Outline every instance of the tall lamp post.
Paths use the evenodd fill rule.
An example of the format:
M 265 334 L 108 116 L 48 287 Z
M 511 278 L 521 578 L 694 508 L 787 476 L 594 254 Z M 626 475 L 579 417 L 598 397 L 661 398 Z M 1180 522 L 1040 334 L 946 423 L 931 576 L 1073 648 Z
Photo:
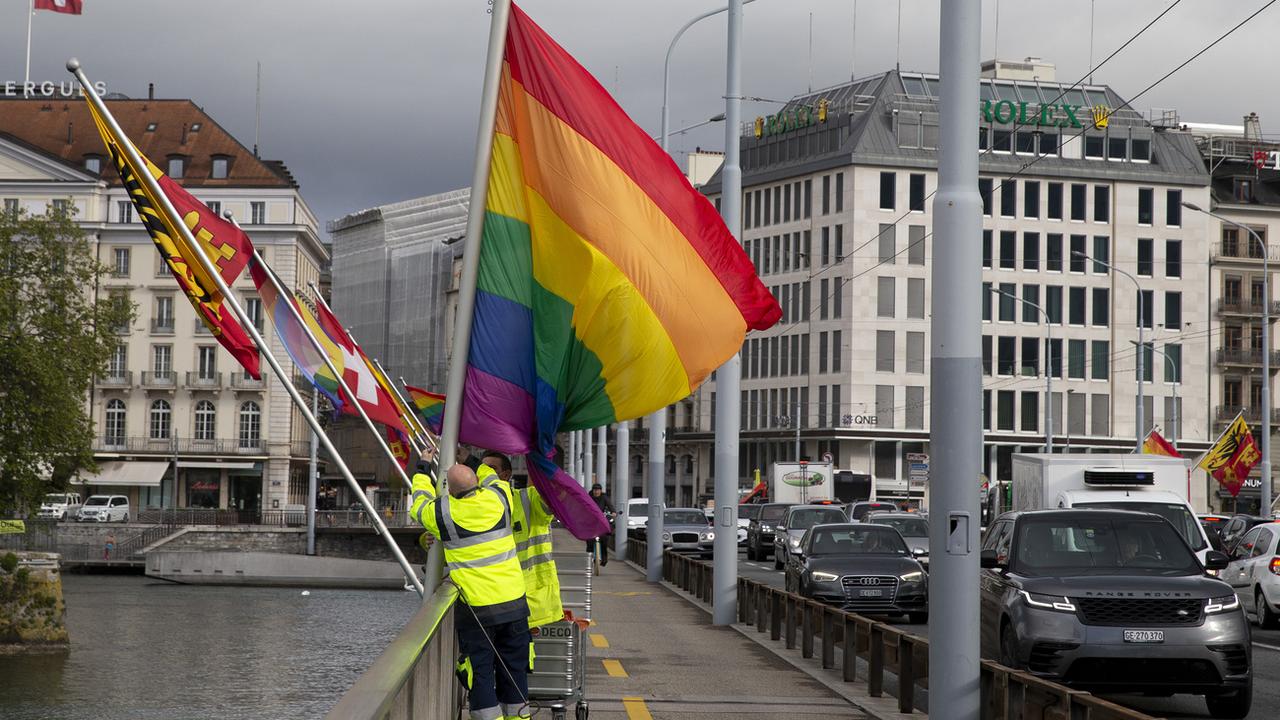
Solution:
M 1137 366 L 1138 386 L 1136 398 L 1135 429 L 1135 453 L 1141 453 L 1145 436 L 1144 399 L 1144 353 L 1137 353 Z M 1082 252 L 1073 251 L 1072 255 L 1088 260 L 1114 271 L 1126 277 L 1133 282 L 1137 290 L 1138 306 L 1138 344 L 1143 346 L 1143 329 L 1145 320 L 1144 303 L 1141 283 L 1131 274 L 1107 262 L 1096 259 Z
M 1045 436 L 1045 454 L 1053 454 L 1053 434 L 1054 430 L 1052 414 L 1052 379 L 1053 375 L 1052 358 L 1052 322 L 1047 312 L 1039 305 L 1023 298 L 995 287 L 991 287 L 990 291 L 998 295 L 1012 299 L 1036 310 L 1043 316 L 1046 326 L 1046 361 L 1045 365 L 1046 389 L 1044 418 L 1046 431 Z
M 1223 223 L 1245 231 L 1259 246 L 1262 253 L 1264 281 L 1263 346 L 1263 369 L 1264 381 L 1262 391 L 1263 416 L 1262 421 L 1262 453 L 1261 514 L 1271 518 L 1272 488 L 1272 479 L 1270 447 L 1271 441 L 1271 392 L 1270 360 L 1272 351 L 1270 337 L 1270 292 L 1269 253 L 1267 245 L 1255 231 L 1244 224 L 1234 221 L 1189 202 L 1182 202 L 1182 206 L 1216 219 Z
M 1172 370 L 1171 375 L 1174 379 L 1172 392 L 1174 413 L 1172 434 L 1175 445 L 1180 431 L 1180 422 L 1181 418 L 1178 406 L 1177 393 L 1177 385 L 1181 382 L 1179 363 L 1175 362 L 1169 354 L 1165 350 L 1155 347 L 1153 344 L 1150 349 L 1154 352 L 1163 356 L 1168 364 L 1168 368 Z M 1138 352 L 1142 352 L 1141 346 L 1138 346 Z M 1136 341 L 1130 341 L 1131 344 L 1137 345 Z

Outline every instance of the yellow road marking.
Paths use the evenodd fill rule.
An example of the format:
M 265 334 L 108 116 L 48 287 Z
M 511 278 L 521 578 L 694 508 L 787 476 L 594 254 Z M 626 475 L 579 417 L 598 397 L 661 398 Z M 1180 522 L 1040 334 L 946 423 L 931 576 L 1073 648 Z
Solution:
M 652 718 L 642 697 L 623 697 L 622 701 L 629 720 L 652 720 Z
M 606 659 L 602 661 L 607 674 L 612 677 L 628 677 L 628 675 L 618 660 L 612 659 Z
M 609 648 L 609 643 L 603 635 L 592 633 L 590 636 L 593 647 L 598 648 Z

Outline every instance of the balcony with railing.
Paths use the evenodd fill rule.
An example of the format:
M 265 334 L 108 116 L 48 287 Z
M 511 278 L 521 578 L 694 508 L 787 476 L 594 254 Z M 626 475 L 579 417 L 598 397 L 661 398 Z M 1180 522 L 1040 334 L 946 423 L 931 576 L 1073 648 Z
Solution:
M 1238 296 L 1225 296 L 1218 299 L 1217 304 L 1218 315 L 1241 315 L 1260 316 L 1269 309 L 1269 313 L 1272 317 L 1280 317 L 1280 301 L 1271 301 L 1269 308 L 1266 302 L 1257 298 L 1246 298 Z
M 104 435 L 96 437 L 94 441 L 94 451 L 99 452 L 124 452 L 136 454 L 153 454 L 170 457 L 177 453 L 187 455 L 266 455 L 265 439 L 259 438 L 179 438 L 175 444 L 174 438 L 159 438 Z
M 124 452 L 140 454 L 147 453 L 161 455 L 172 456 L 174 452 L 174 442 L 172 438 L 131 437 L 120 435 L 106 435 L 96 437 L 94 441 L 94 452 Z
M 222 388 L 222 373 L 218 372 L 211 372 L 188 371 L 185 378 L 186 386 L 190 391 L 209 390 L 218 390 Z
M 1262 249 L 1252 237 L 1246 233 L 1241 233 L 1241 237 L 1235 241 L 1224 241 L 1212 244 L 1212 258 L 1214 262 L 1241 262 L 1262 264 Z M 1269 262 L 1280 260 L 1280 252 L 1268 243 L 1267 248 Z
M 1259 348 L 1225 347 L 1218 347 L 1215 353 L 1215 361 L 1222 366 L 1262 366 L 1264 358 L 1263 350 Z M 1271 371 L 1275 372 L 1280 369 L 1280 352 L 1272 350 L 1270 356 Z
M 264 380 L 260 379 L 255 379 L 246 375 L 242 372 L 237 371 L 230 374 L 230 384 L 232 388 L 239 390 L 262 390 L 265 386 Z
M 151 334 L 156 335 L 170 335 L 175 333 L 175 322 L 173 317 L 161 317 L 159 318 L 153 318 L 150 323 Z
M 107 374 L 96 379 L 96 385 L 101 388 L 128 388 L 132 386 L 133 378 L 133 372 L 126 370 L 108 370 Z
M 261 438 L 249 438 L 243 437 L 233 441 L 235 444 L 232 452 L 242 455 L 262 455 L 266 454 L 265 440 Z
M 312 443 L 310 440 L 305 440 L 301 441 L 295 441 L 290 444 L 290 456 L 294 458 L 310 458 Z
M 148 389 L 174 389 L 176 385 L 176 374 L 172 371 L 143 371 L 141 374 L 141 387 Z
M 1221 405 L 1215 407 L 1214 418 L 1216 423 L 1225 424 L 1233 421 L 1237 414 L 1242 414 L 1245 420 L 1251 425 L 1257 425 L 1261 423 L 1264 413 L 1262 408 L 1257 406 L 1251 407 L 1245 407 L 1238 405 Z M 1271 425 L 1280 427 L 1280 409 L 1273 408 L 1271 412 Z

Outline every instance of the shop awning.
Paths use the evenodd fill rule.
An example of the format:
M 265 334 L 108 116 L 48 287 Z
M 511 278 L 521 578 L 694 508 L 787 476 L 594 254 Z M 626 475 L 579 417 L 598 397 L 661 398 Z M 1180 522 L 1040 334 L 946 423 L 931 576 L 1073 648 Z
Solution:
M 192 461 L 178 460 L 178 467 L 184 469 L 215 469 L 238 470 L 251 470 L 255 468 L 255 463 L 251 462 L 222 462 L 200 461 Z
M 95 473 L 86 472 L 72 481 L 73 484 L 88 485 L 128 486 L 159 487 L 162 479 L 169 470 L 171 463 L 167 461 L 163 462 L 149 461 L 104 461 L 99 464 L 99 471 Z

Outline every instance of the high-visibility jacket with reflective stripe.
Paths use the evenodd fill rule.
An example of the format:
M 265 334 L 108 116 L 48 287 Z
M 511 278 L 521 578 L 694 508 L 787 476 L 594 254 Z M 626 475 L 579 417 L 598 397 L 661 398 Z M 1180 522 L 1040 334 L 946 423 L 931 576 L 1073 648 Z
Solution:
M 534 487 L 530 486 L 515 490 L 517 501 L 514 505 L 516 546 L 526 585 L 526 594 L 530 612 L 529 625 L 535 627 L 561 620 L 563 613 L 557 569 L 552 557 L 551 523 L 554 517 Z
M 452 581 L 460 588 L 463 600 L 474 610 L 480 623 L 487 625 L 523 619 L 528 615 L 524 580 L 516 550 L 512 527 L 512 499 L 508 489 L 497 485 L 480 487 L 458 499 L 447 494 L 427 502 L 421 516 L 425 529 L 443 542 L 445 563 Z
M 417 518 L 419 522 L 423 524 L 423 516 L 427 503 L 436 497 L 437 491 L 435 473 L 435 463 L 428 463 L 424 461 L 418 461 L 415 473 L 411 479 L 411 496 L 410 515 Z M 496 473 L 488 465 L 482 465 L 476 474 L 482 486 L 491 484 L 495 481 L 501 482 Z M 509 496 L 510 491 L 508 486 L 507 491 Z

